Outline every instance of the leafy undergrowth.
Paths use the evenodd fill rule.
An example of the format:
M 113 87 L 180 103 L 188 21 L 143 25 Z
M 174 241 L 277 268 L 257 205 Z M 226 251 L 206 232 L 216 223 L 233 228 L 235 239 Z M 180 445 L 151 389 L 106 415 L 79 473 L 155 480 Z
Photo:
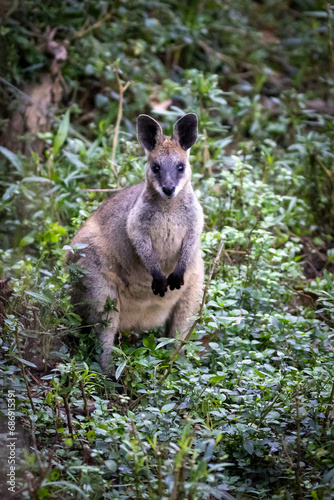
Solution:
M 16 390 L 16 489 L 19 498 L 159 499 L 308 498 L 319 500 L 334 498 L 334 389 L 333 174 L 333 78 L 328 71 L 334 61 L 331 40 L 332 10 L 316 1 L 300 2 L 233 2 L 160 3 L 150 2 L 64 2 L 60 9 L 51 2 L 25 1 L 25 10 L 34 16 L 35 27 L 18 24 L 13 12 L 0 33 L 7 38 L 6 78 L 13 86 L 38 85 L 38 75 L 61 61 L 52 75 L 61 76 L 64 93 L 52 128 L 37 135 L 45 151 L 26 155 L 1 145 L 1 234 L 0 267 L 3 280 L 0 289 L 0 319 L 3 323 L 1 377 L 4 396 L 0 412 L 6 414 L 8 390 Z M 117 189 L 142 181 L 146 164 L 135 138 L 135 115 L 145 111 L 162 121 L 166 134 L 184 110 L 198 113 L 200 137 L 191 154 L 194 188 L 206 214 L 202 245 L 208 275 L 222 241 L 225 245 L 209 286 L 205 308 L 182 357 L 170 360 L 178 342 L 163 337 L 163 331 L 121 334 L 114 349 L 115 377 L 106 379 L 95 360 L 99 349 L 92 332 L 81 327 L 80 318 L 73 313 L 68 295 L 70 276 L 63 264 L 65 250 L 76 230 L 108 195 L 102 189 Z M 47 26 L 58 27 L 56 47 L 67 49 L 51 63 L 38 44 Z M 132 83 L 125 91 L 120 134 L 115 126 L 119 106 L 119 78 Z M 1 474 L 7 474 L 7 456 L 1 457 Z M 7 416 L 2 421 L 1 434 L 7 433 Z M 5 139 L 10 118 L 2 126 Z M 26 135 L 24 145 L 37 137 Z

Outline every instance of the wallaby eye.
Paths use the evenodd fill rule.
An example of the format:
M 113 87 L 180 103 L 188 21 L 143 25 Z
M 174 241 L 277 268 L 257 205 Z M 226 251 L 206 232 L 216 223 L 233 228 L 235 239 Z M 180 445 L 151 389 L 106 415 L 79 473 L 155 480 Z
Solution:
M 184 164 L 179 164 L 177 168 L 178 171 L 183 172 L 185 167 L 184 168 Z
M 152 166 L 152 170 L 155 174 L 156 173 L 160 171 L 160 166 L 158 164 L 154 163 Z

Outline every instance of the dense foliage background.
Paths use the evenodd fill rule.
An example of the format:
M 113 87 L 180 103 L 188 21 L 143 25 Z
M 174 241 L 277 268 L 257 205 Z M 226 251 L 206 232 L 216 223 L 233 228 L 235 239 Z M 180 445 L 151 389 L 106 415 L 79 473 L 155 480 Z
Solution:
M 312 498 L 319 500 L 334 498 L 334 411 L 333 407 L 334 215 L 334 90 L 333 7 L 322 0 L 196 0 L 186 1 L 114 0 L 18 0 L 0 5 L 0 110 L 0 189 L 1 193 L 0 256 L 1 385 L 3 389 L 1 433 L 6 438 L 8 388 L 16 391 L 17 468 L 15 498 L 49 499 L 183 499 Z M 70 271 L 63 268 L 64 252 L 76 230 L 112 191 L 142 181 L 146 161 L 135 137 L 135 117 L 144 111 L 158 119 L 169 134 L 176 119 L 189 110 L 199 116 L 200 139 L 192 150 L 193 182 L 206 217 L 202 246 L 208 274 L 222 240 L 225 244 L 211 281 L 204 310 L 182 357 L 170 362 L 172 344 L 158 330 L 137 335 L 124 332 L 114 351 L 115 379 L 106 379 L 96 362 L 97 344 L 91 332 L 82 329 L 80 319 L 71 310 L 68 293 Z M 7 452 L 4 446 L 1 455 L 2 498 L 7 498 Z

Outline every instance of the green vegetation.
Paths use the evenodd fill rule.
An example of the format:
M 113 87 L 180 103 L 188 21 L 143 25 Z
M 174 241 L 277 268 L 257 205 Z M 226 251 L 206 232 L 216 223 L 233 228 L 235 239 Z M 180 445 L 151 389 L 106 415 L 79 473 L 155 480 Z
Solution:
M 1 433 L 6 434 L 7 389 L 16 389 L 17 442 L 16 498 L 162 499 L 178 500 L 270 498 L 326 500 L 334 497 L 334 327 L 334 226 L 334 90 L 333 7 L 321 0 L 246 1 L 193 0 L 188 2 L 73 0 L 28 0 L 1 7 L 4 21 L 0 31 L 1 56 L 0 227 L 0 319 L 2 323 L 0 374 L 3 389 Z M 202 245 L 208 275 L 222 241 L 224 246 L 212 276 L 203 312 L 183 355 L 170 362 L 175 341 L 163 338 L 163 332 L 124 333 L 114 349 L 115 378 L 105 378 L 95 360 L 99 347 L 91 332 L 82 328 L 80 318 L 72 311 L 68 294 L 71 269 L 63 269 L 64 252 L 76 230 L 110 193 L 105 192 L 141 182 L 146 163 L 135 137 L 135 116 L 146 111 L 163 123 L 167 134 L 176 118 L 191 110 L 199 116 L 200 138 L 192 150 L 193 182 L 206 216 Z M 5 456 L 0 459 L 2 480 L 8 468 Z

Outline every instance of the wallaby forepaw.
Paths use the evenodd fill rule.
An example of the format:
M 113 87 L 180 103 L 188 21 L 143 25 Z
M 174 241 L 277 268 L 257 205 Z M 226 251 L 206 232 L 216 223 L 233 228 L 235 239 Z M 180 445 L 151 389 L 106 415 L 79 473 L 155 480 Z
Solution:
M 163 276 L 156 279 L 156 278 L 153 279 L 152 284 L 152 289 L 154 294 L 163 297 L 167 291 L 168 286 L 167 285 L 167 280 L 165 276 Z
M 170 290 L 179 289 L 180 289 L 183 284 L 184 286 L 184 275 L 176 272 L 174 272 L 170 274 L 167 280 L 167 283 L 170 288 Z

